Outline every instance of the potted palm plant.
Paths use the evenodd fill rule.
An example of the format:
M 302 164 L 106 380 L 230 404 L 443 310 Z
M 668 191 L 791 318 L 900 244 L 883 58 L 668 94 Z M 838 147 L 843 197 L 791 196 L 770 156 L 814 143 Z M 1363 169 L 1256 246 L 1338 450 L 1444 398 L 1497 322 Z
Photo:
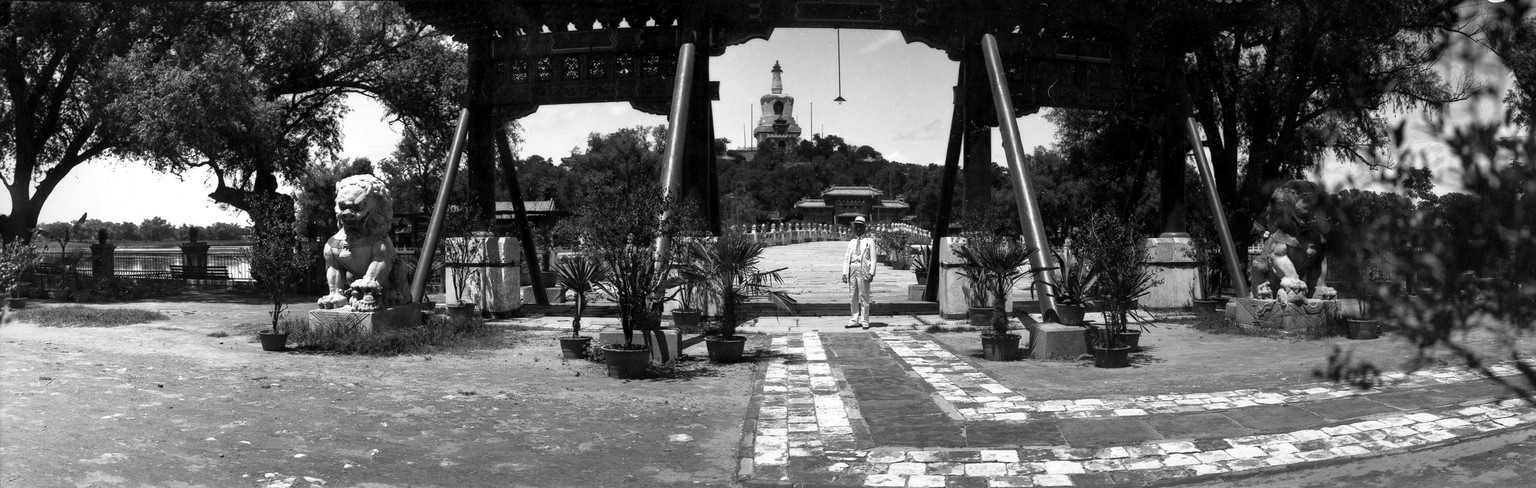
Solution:
M 962 261 L 961 274 L 967 281 L 966 294 L 973 305 L 972 320 L 974 326 L 981 320 L 984 331 L 982 340 L 984 357 L 989 360 L 1009 360 L 1018 356 L 1020 335 L 1008 333 L 1008 318 L 1005 312 L 1009 296 L 1017 282 L 1037 270 L 1025 268 L 1030 258 L 1037 250 L 1021 243 L 1014 239 L 997 235 L 981 235 L 973 234 L 954 252 Z M 992 313 L 982 312 L 977 314 L 977 304 L 981 304 L 983 310 L 990 308 Z
M 563 357 L 567 359 L 577 359 L 585 357 L 592 337 L 581 335 L 581 319 L 585 310 L 589 293 L 595 290 L 596 283 L 603 278 L 603 271 L 599 263 L 588 259 L 584 256 L 577 255 L 561 258 L 555 268 L 558 284 L 573 292 L 575 303 L 572 314 L 572 336 L 560 338 Z
M 286 302 L 293 289 L 293 284 L 308 271 L 313 259 L 296 226 L 291 200 L 280 195 L 255 197 L 252 202 L 251 215 L 255 224 L 251 247 L 244 250 L 257 288 L 271 303 L 272 330 L 260 332 L 259 337 L 264 351 L 285 351 L 289 330 L 279 330 L 282 312 L 287 308 Z
M 720 300 L 721 318 L 719 334 L 705 339 L 710 360 L 720 363 L 738 362 L 742 355 L 746 338 L 735 334 L 740 321 L 739 311 L 742 305 L 753 297 L 766 297 L 780 311 L 793 314 L 795 301 L 787 293 L 769 288 L 782 281 L 779 274 L 784 268 L 764 271 L 759 268 L 765 246 L 740 233 L 728 232 L 716 238 L 698 239 L 690 242 L 686 250 L 687 260 L 679 270 L 680 277 Z
M 928 279 L 928 274 L 930 271 L 930 253 L 925 250 L 927 246 L 919 246 L 919 252 L 913 254 L 910 259 L 911 267 L 916 279 L 916 283 L 920 285 L 926 284 Z
M 1092 289 L 1098 279 L 1086 263 L 1076 257 L 1076 253 L 1069 253 L 1070 258 L 1064 258 L 1062 254 L 1055 252 L 1057 266 L 1050 270 L 1056 273 L 1054 283 L 1045 283 L 1050 288 L 1048 292 L 1054 299 L 1058 322 L 1063 325 L 1079 325 L 1083 323 L 1086 310 L 1088 292 Z

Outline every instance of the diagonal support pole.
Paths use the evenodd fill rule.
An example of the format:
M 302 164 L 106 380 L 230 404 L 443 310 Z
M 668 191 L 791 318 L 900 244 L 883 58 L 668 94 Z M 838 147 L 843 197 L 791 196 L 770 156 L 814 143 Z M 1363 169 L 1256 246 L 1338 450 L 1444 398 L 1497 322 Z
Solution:
M 543 283 L 542 266 L 533 243 L 525 206 L 507 134 L 503 127 L 498 127 L 495 132 L 496 143 L 513 206 L 523 253 L 529 269 L 530 282 L 535 300 L 538 305 L 548 305 L 549 301 L 546 291 L 547 284 Z
M 694 43 L 684 43 L 679 49 L 674 85 L 669 116 L 669 130 L 661 182 L 664 197 L 677 198 L 681 181 L 691 95 L 695 72 L 694 68 L 696 47 Z M 655 259 L 659 262 L 670 258 L 671 239 L 664 235 L 657 237 L 655 244 Z M 664 221 L 673 217 L 669 211 L 661 216 Z
M 412 281 L 410 299 L 413 303 L 425 299 L 425 288 L 431 272 L 431 264 L 436 247 L 437 241 L 440 236 L 450 193 L 461 160 L 462 152 L 470 117 L 470 110 L 466 108 L 461 110 L 457 128 L 448 158 L 425 240 L 419 252 L 417 268 Z
M 1223 252 L 1231 276 L 1230 280 L 1238 297 L 1249 297 L 1249 291 L 1226 217 L 1225 211 L 1219 195 L 1214 174 L 1214 168 L 1206 153 L 1195 122 L 1193 108 L 1186 92 L 1181 101 L 1183 128 L 1194 154 L 1201 179 L 1220 239 Z
M 953 210 L 952 206 L 964 131 L 964 98 L 961 93 L 964 84 L 955 87 L 955 101 L 950 134 L 940 188 L 939 210 L 934 227 L 931 232 L 928 275 L 923 297 L 924 301 L 936 302 L 940 279 L 940 242 L 947 234 Z
M 1048 267 L 1052 251 L 1047 239 L 1034 188 L 1029 179 L 1027 169 L 1023 164 L 1024 151 L 1012 102 L 1011 94 L 1003 68 L 996 38 L 991 34 L 983 34 L 982 39 L 982 49 L 1000 130 L 1022 227 L 1029 245 L 1038 250 L 1031 256 L 1031 265 L 1039 270 Z M 1034 291 L 1039 302 L 1041 312 L 1054 309 L 1055 304 L 1049 286 L 1055 282 L 1052 273 L 1042 271 L 1035 274 Z

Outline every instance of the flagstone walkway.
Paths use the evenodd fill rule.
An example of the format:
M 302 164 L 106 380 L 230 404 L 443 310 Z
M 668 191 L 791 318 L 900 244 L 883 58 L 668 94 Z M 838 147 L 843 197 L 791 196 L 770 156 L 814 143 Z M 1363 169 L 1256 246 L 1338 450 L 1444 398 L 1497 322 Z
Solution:
M 1503 399 L 1501 389 L 1464 370 L 1449 368 L 1386 375 L 1384 387 L 1362 393 L 1329 382 L 1206 393 L 1036 401 L 1003 385 L 924 333 L 892 329 L 853 333 L 802 332 L 774 333 L 771 358 L 761 378 L 745 428 L 740 476 L 750 485 L 963 487 L 1140 485 L 1258 473 L 1385 454 L 1513 432 L 1536 421 L 1536 411 L 1518 400 Z M 1518 374 L 1511 366 L 1498 364 L 1493 370 L 1500 375 Z

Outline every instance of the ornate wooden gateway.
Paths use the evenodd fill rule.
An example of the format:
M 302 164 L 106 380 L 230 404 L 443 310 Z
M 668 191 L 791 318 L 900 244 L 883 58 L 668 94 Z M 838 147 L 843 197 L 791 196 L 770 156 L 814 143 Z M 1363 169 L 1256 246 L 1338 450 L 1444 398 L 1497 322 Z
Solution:
M 1212 38 L 1229 21 L 1247 14 L 1251 7 L 1239 0 L 576 0 L 464 1 L 402 0 L 405 10 L 469 46 L 468 91 L 460 132 L 476 204 L 491 209 L 497 133 L 504 122 L 533 113 L 544 104 L 627 102 L 640 111 L 669 116 L 670 129 L 662 181 L 664 189 L 697 204 L 717 232 L 719 228 L 718 192 L 712 150 L 713 124 L 709 101 L 718 98 L 718 86 L 709 82 L 709 59 L 751 39 L 769 39 L 777 28 L 823 28 L 899 30 L 906 41 L 941 49 L 960 65 L 941 199 L 945 204 L 933 233 L 937 239 L 948 226 L 951 199 L 962 167 L 968 207 L 989 191 L 990 127 L 1000 127 L 1021 222 L 1030 245 L 1040 248 L 1035 265 L 1044 267 L 1049 248 L 1032 188 L 1020 160 L 1023 152 L 1015 119 L 1044 107 L 1087 108 L 1189 120 L 1181 67 L 1184 54 Z M 1219 208 L 1209 167 L 1192 124 L 1184 123 L 1214 205 Z M 1219 219 L 1227 256 L 1235 258 L 1223 219 Z M 422 257 L 429 257 L 437 233 L 431 230 Z M 1040 293 L 1043 309 L 1053 307 L 1048 294 Z M 1167 163 L 1182 172 L 1183 158 Z

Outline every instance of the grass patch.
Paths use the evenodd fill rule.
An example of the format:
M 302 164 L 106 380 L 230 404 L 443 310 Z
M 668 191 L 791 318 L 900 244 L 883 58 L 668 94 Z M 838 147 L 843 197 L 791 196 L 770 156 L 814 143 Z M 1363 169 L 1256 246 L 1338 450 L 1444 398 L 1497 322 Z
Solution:
M 17 321 L 32 323 L 45 327 L 94 327 L 105 328 L 147 323 L 168 320 L 167 316 L 159 312 L 141 309 L 123 308 L 100 308 L 75 305 L 40 308 L 30 308 L 11 312 Z
M 336 330 L 310 331 L 302 319 L 292 318 L 283 319 L 280 328 L 290 331 L 289 345 L 296 350 L 350 355 L 389 356 L 414 354 L 475 347 L 499 346 L 506 343 L 508 331 L 488 325 L 484 320 L 434 316 L 424 325 L 408 329 L 388 331 L 365 335 L 351 332 Z
M 1169 321 L 1173 323 L 1189 323 L 1193 329 L 1210 334 L 1225 334 L 1276 339 L 1288 338 L 1293 339 L 1317 339 L 1307 334 L 1294 332 L 1281 329 L 1252 326 L 1242 328 L 1224 314 L 1207 315 L 1198 313 L 1194 319 Z
M 961 325 L 949 326 L 941 324 L 932 324 L 924 329 L 924 332 L 929 334 L 963 332 L 977 332 L 981 330 L 980 328 L 973 327 L 969 325 Z
M 231 335 L 227 332 L 223 331 L 218 331 L 207 334 L 208 337 L 221 338 L 229 337 Z

